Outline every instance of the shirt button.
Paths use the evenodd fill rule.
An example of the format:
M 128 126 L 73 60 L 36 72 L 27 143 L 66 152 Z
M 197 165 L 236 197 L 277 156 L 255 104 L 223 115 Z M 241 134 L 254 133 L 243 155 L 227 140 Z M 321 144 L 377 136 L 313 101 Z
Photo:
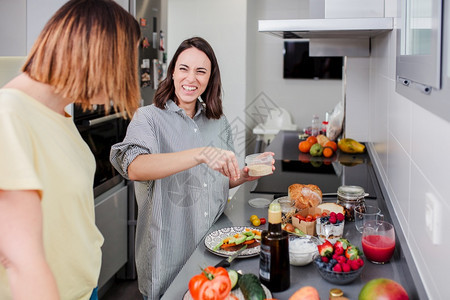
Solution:
M 209 215 L 207 214 L 209 213 L 205 212 L 204 213 L 205 218 Z
M 207 184 L 205 183 L 202 185 L 205 187 L 207 187 Z
M 194 132 L 197 132 L 198 129 L 196 128 L 195 127 Z

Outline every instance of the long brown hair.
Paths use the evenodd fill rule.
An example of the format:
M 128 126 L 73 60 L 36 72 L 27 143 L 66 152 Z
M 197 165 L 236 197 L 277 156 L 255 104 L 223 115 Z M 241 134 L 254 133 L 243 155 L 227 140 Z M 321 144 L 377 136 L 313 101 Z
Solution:
M 140 38 L 140 27 L 136 20 L 118 4 L 110 0 L 72 0 L 63 5 L 52 17 L 47 23 L 34 44 L 24 65 L 21 70 L 35 80 L 51 85 L 57 94 L 81 104 L 84 109 L 90 107 L 90 99 L 100 94 L 107 95 L 116 110 L 126 111 L 130 118 L 139 105 L 140 93 L 138 74 L 138 52 L 137 45 Z M 110 106 L 109 99 L 104 107 L 108 110 Z
M 194 47 L 206 54 L 211 63 L 211 75 L 206 90 L 202 93 L 201 98 L 206 105 L 206 118 L 218 119 L 223 115 L 222 100 L 222 90 L 220 72 L 218 63 L 216 57 L 212 48 L 208 42 L 202 38 L 198 37 L 193 37 L 183 41 L 175 52 L 174 56 L 169 64 L 167 71 L 167 76 L 159 85 L 154 97 L 153 102 L 159 108 L 164 109 L 166 103 L 169 99 L 173 99 L 178 105 L 178 101 L 175 94 L 175 87 L 172 78 L 177 60 L 180 54 L 185 50 Z

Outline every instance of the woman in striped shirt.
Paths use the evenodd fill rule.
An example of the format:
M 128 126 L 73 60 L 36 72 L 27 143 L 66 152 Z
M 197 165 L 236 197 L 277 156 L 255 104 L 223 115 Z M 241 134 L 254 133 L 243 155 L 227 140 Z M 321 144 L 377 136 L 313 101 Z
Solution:
M 138 203 L 138 214 L 136 238 L 136 262 L 138 274 L 139 288 L 145 299 L 159 299 L 211 226 L 222 214 L 231 188 L 258 178 L 249 176 L 247 167 L 240 170 L 234 151 L 231 127 L 223 113 L 221 96 L 222 90 L 219 67 L 212 47 L 203 38 L 195 37 L 186 40 L 181 43 L 168 67 L 167 76 L 160 84 L 151 105 L 139 108 L 129 126 L 124 141 L 113 146 L 111 153 L 111 162 L 124 177 L 135 181 L 136 198 Z

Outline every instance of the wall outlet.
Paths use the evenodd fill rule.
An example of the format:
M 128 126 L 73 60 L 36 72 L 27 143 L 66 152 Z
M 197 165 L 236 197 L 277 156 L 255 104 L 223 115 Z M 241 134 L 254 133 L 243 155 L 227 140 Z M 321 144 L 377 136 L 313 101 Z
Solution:
M 433 244 L 441 244 L 443 239 L 443 216 L 442 206 L 437 198 L 431 193 L 426 193 L 425 198 L 425 218 L 426 230 Z

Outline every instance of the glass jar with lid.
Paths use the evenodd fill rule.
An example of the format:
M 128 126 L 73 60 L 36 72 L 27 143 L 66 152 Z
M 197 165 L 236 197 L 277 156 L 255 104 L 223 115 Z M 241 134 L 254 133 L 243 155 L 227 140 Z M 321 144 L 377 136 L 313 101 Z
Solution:
M 344 207 L 345 215 L 345 220 L 350 222 L 354 221 L 354 208 L 359 205 L 365 203 L 365 193 L 363 187 L 357 186 L 343 185 L 338 188 L 337 195 L 337 204 L 338 204 Z

